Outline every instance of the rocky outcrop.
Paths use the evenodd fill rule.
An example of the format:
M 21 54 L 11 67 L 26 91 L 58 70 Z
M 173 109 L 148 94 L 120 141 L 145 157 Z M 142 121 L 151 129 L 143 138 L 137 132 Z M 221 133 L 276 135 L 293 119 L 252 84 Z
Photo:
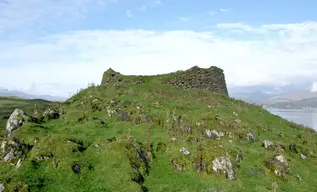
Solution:
M 33 146 L 22 142 L 17 139 L 9 140 L 11 139 L 2 141 L 1 148 L 1 157 L 2 157 L 4 162 L 7 162 L 15 164 L 18 169 L 21 165 L 21 161 L 26 157 L 27 153 L 31 150 Z
M 289 166 L 287 162 L 285 157 L 282 155 L 277 155 L 279 156 L 274 156 L 266 162 L 266 167 L 270 169 L 276 176 L 282 176 L 282 177 L 291 173 L 290 172 Z
M 49 109 L 44 112 L 41 118 L 38 118 L 27 115 L 22 109 L 16 108 L 12 113 L 7 121 L 6 126 L 6 131 L 8 136 L 10 136 L 12 132 L 13 132 L 23 125 L 26 121 L 39 124 L 42 123 L 43 123 L 43 118 L 54 119 L 60 118 L 59 117 L 59 113 L 53 110 Z
M 212 165 L 214 173 L 222 172 L 223 175 L 230 180 L 235 180 L 236 178 L 235 172 L 233 168 L 233 164 L 230 157 L 226 156 L 222 156 L 222 157 L 216 159 L 212 161 L 213 167 Z
M 174 87 L 180 87 L 186 89 L 196 89 L 225 94 L 228 95 L 227 84 L 226 86 L 225 76 L 223 70 L 217 67 L 212 66 L 212 67 L 206 69 L 197 67 L 199 66 L 195 66 L 185 71 L 180 71 L 173 73 L 154 76 L 152 77 L 163 77 L 163 76 L 168 78 L 161 78 L 166 80 L 162 80 L 154 81 L 170 85 Z M 145 82 L 144 78 L 145 79 L 150 79 L 145 76 L 132 76 L 127 77 L 117 72 L 110 68 L 105 72 L 104 72 L 101 84 L 116 85 L 122 83 L 126 83 L 141 84 Z
M 8 134 L 9 136 L 10 134 L 10 133 L 18 128 L 23 125 L 23 121 L 24 121 L 26 115 L 25 114 L 23 110 L 17 108 L 17 109 L 14 110 L 13 113 L 12 113 L 7 121 L 6 126 L 6 130 Z
M 59 113 L 51 109 L 46 109 L 48 110 L 44 111 L 43 115 L 44 119 L 46 117 L 49 119 L 58 119 L 60 115 Z

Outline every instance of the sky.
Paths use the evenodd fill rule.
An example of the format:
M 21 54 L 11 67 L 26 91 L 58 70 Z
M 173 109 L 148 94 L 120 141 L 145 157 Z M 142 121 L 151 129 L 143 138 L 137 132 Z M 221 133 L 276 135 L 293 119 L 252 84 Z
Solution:
M 198 1 L 190 0 L 58 0 L 0 0 L 0 88 L 20 90 L 34 94 L 43 94 L 56 95 L 68 97 L 91 83 L 100 84 L 102 73 L 110 67 L 123 74 L 146 75 L 159 74 L 188 69 L 195 65 L 202 67 L 218 66 L 224 70 L 227 82 L 228 88 L 259 85 L 279 86 L 304 81 L 309 83 L 312 90 L 317 90 L 317 15 L 315 11 L 317 1 L 309 0 L 260 0 L 256 1 L 246 0 L 226 0 L 218 1 L 202 0 Z

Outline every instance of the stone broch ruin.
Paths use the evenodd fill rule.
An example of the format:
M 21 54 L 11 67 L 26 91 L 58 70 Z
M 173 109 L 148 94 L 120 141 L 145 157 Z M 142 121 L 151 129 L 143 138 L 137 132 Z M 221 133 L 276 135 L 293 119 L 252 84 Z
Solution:
M 209 68 L 200 68 L 197 66 L 196 66 L 184 71 L 179 71 L 172 73 L 153 76 L 126 76 L 120 73 L 115 71 L 111 68 L 104 72 L 102 80 L 101 85 L 110 84 L 130 83 L 139 84 L 155 79 L 155 82 L 159 82 L 165 84 L 176 87 L 181 87 L 185 89 L 196 89 L 225 94 L 228 96 L 228 92 L 224 74 L 223 70 L 217 67 L 213 66 Z M 126 79 L 125 77 L 130 77 Z

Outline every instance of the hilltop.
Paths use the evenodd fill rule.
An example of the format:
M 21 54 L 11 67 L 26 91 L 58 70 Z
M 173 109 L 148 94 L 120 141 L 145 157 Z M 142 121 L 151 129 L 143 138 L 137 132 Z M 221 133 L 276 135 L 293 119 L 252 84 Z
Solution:
M 151 83 L 158 84 L 163 84 L 170 85 L 176 87 L 180 87 L 186 89 L 195 89 L 208 91 L 216 93 L 220 93 L 228 95 L 227 84 L 226 86 L 225 76 L 222 69 L 215 66 L 211 66 L 210 68 L 200 68 L 197 66 L 196 66 L 184 71 L 179 71 L 171 73 L 152 76 L 136 76 L 132 75 L 128 76 L 120 74 L 120 73 L 115 71 L 111 68 L 104 72 L 101 84 L 104 85 L 110 84 L 114 85 L 130 83 L 135 84 Z
M 111 70 L 105 71 L 101 86 L 93 86 L 81 91 L 64 102 L 42 110 L 35 114 L 18 110 L 14 112 L 18 125 L 10 128 L 2 139 L 0 170 L 0 186 L 7 191 L 145 191 L 193 191 L 197 192 L 262 191 L 317 191 L 316 179 L 317 175 L 317 133 L 311 129 L 286 121 L 257 106 L 229 98 L 222 69 L 213 67 L 209 69 L 216 71 L 220 76 L 207 75 L 208 81 L 195 80 L 195 75 L 186 80 L 188 73 L 209 74 L 208 70 L 195 67 L 189 70 L 154 76 L 127 76 Z

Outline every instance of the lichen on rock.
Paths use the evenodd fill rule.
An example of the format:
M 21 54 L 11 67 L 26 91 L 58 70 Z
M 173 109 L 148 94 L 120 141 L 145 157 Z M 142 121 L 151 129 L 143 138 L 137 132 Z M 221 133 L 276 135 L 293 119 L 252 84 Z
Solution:
M 230 157 L 228 156 L 221 156 L 223 157 L 216 158 L 216 159 L 212 161 L 213 166 L 213 170 L 215 173 L 222 172 L 223 175 L 230 180 L 234 180 L 236 179 L 236 175 L 234 170 L 233 168 L 233 164 Z
M 11 133 L 11 132 L 15 130 L 21 126 L 22 126 L 25 119 L 25 114 L 23 110 L 17 108 L 17 109 L 14 110 L 13 113 L 12 113 L 7 121 L 6 126 L 6 130 L 9 136 Z

